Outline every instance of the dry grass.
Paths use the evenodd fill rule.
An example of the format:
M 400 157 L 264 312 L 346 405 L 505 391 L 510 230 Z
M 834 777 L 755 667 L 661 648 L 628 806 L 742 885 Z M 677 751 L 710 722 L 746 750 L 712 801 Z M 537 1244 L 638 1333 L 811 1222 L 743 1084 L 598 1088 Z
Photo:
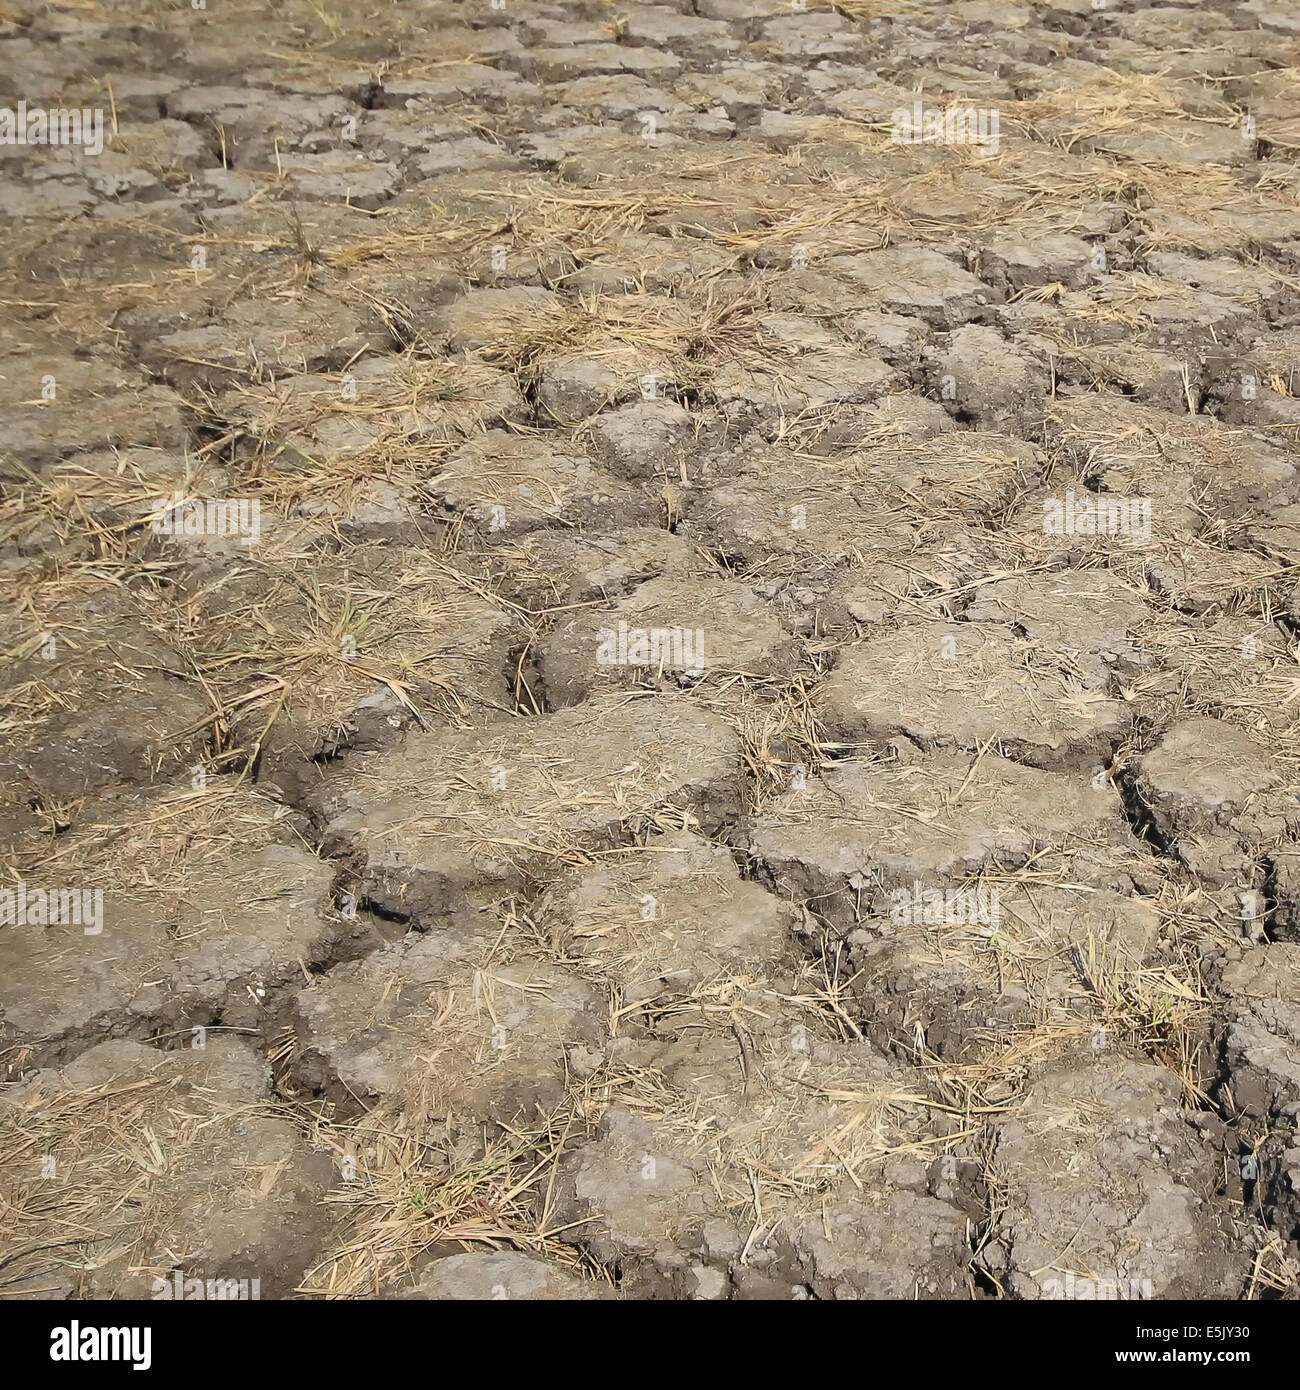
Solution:
M 504 874 L 507 866 L 584 863 L 585 854 L 619 825 L 665 829 L 693 824 L 691 789 L 719 776 L 726 756 L 676 720 L 664 701 L 632 693 L 599 697 L 543 721 L 527 720 L 477 733 L 454 734 L 422 748 L 418 757 L 403 754 L 360 761 L 340 785 L 366 795 L 367 784 L 379 777 L 382 797 L 341 818 L 342 834 L 364 829 L 371 848 L 388 842 L 420 844 L 425 855 L 450 855 L 445 871 L 455 873 L 463 858 L 484 874 Z M 429 803 L 428 787 L 442 789 L 437 804 Z M 681 715 L 689 718 L 688 699 L 683 695 Z
M 1115 133 L 1136 133 L 1156 122 L 1166 121 L 1178 124 L 1189 143 L 1194 142 L 1196 122 L 1223 127 L 1239 126 L 1240 118 L 1225 100 L 1216 100 L 1203 89 L 1170 78 L 1168 74 L 1115 71 L 1099 65 L 1091 68 L 1085 77 L 1072 76 L 1055 90 L 1042 93 L 1035 99 L 1017 102 L 1011 112 L 1014 122 L 1039 139 L 1052 140 L 1069 150 L 1077 142 Z M 1191 114 L 1184 102 L 1192 104 L 1196 114 Z
M 212 1150 L 213 1132 L 234 1129 L 243 1119 L 274 1113 L 275 1107 L 255 1101 L 235 1101 L 226 1093 L 188 1084 L 181 1075 L 155 1074 L 134 1079 L 115 1079 L 85 1087 L 32 1088 L 0 1105 L 0 1151 L 5 1154 L 0 1190 L 0 1295 L 57 1296 L 62 1281 L 108 1266 L 147 1271 L 177 1233 L 186 1196 L 171 1177 L 201 1167 Z
M 331 1298 L 376 1297 L 411 1279 L 424 1259 L 453 1243 L 465 1250 L 516 1249 L 541 1255 L 572 1271 L 600 1277 L 573 1247 L 548 1230 L 547 1194 L 558 1162 L 570 1140 L 587 1132 L 569 1108 L 530 1128 L 509 1127 L 496 1131 L 476 1158 L 454 1157 L 425 1138 L 423 1107 L 415 1096 L 403 1110 L 377 1109 L 350 1126 L 324 1129 L 323 1138 L 342 1160 L 350 1159 L 356 1177 L 332 1190 L 328 1200 L 341 1221 L 338 1236 L 326 1256 L 304 1275 L 299 1291 L 309 1297 Z
M 96 805 L 88 818 L 79 817 L 77 826 L 27 856 L 11 860 L 13 875 L 56 874 L 64 881 L 89 880 L 109 892 L 121 891 L 137 901 L 149 896 L 180 893 L 191 876 L 223 864 L 235 846 L 250 853 L 284 838 L 291 812 L 234 777 L 214 778 L 202 789 L 172 789 L 120 794 Z
M 865 1069 L 837 1059 L 823 1060 L 814 1041 L 809 1055 L 790 1051 L 788 1038 L 755 1039 L 742 1033 L 736 1041 L 719 1045 L 734 1054 L 738 1086 L 725 1088 L 715 1075 L 703 1091 L 680 1090 L 656 1067 L 625 1066 L 600 1075 L 587 1087 L 597 1112 L 609 1103 L 627 1108 L 654 1126 L 656 1137 L 677 1160 L 705 1170 L 712 1195 L 738 1225 L 748 1225 L 750 1245 L 785 1225 L 820 1219 L 823 1198 L 847 1181 L 857 1186 L 872 1180 L 884 1158 L 903 1155 L 927 1158 L 966 1137 L 956 1116 L 935 1126 L 934 1119 L 946 1110 L 888 1067 Z

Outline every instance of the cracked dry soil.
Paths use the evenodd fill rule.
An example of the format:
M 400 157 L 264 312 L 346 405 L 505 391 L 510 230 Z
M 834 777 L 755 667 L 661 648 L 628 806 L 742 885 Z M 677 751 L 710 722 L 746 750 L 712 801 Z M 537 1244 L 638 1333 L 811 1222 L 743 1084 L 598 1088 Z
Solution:
M 174 1278 L 256 1280 L 262 1298 L 813 1299 L 1296 1298 L 1300 1261 L 1300 16 L 1281 0 L 953 0 L 377 3 L 2 3 L 0 64 L 11 109 L 85 112 L 82 145 L 1 141 L 0 724 L 0 1294 L 7 1298 L 148 1297 Z

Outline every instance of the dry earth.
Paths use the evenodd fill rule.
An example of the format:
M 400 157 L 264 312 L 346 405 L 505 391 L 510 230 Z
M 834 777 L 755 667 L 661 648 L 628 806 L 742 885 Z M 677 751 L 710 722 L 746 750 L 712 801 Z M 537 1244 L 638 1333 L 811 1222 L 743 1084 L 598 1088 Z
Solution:
M 0 3 L 0 101 L 88 112 L 80 145 L 0 142 L 0 570 L 0 924 L 0 1296 L 125 1298 L 171 1288 L 327 1298 L 1297 1298 L 1300 1261 L 1300 13 L 1284 0 L 952 0 L 377 3 Z M 924 140 L 896 139 L 919 106 Z

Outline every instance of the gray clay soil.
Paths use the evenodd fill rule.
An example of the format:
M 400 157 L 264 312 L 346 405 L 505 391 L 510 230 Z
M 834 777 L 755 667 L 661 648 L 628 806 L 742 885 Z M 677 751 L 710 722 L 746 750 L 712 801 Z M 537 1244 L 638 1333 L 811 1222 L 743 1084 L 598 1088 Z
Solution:
M 1300 1279 L 1300 11 L 1283 0 L 953 0 L 310 3 L 0 3 L 0 68 L 13 109 L 86 112 L 77 144 L 0 141 L 0 572 L 0 1296 L 152 1297 L 179 1277 L 264 1298 L 779 1299 L 1297 1298 Z

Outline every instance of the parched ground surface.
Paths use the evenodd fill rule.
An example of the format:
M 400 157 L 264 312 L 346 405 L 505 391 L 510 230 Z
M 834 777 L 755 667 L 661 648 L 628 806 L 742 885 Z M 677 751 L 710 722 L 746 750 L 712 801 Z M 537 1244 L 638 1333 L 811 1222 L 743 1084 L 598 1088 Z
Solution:
M 161 1280 L 258 1280 L 263 1298 L 1296 1298 L 1300 1255 L 1300 16 L 1284 0 L 683 3 L 85 3 L 0 9 L 3 101 L 103 112 L 103 151 L 0 144 L 0 570 L 0 1063 L 0 1296 L 149 1297 Z M 996 117 L 997 146 L 894 140 L 898 107 Z M 185 500 L 229 504 L 193 536 L 160 525 Z

